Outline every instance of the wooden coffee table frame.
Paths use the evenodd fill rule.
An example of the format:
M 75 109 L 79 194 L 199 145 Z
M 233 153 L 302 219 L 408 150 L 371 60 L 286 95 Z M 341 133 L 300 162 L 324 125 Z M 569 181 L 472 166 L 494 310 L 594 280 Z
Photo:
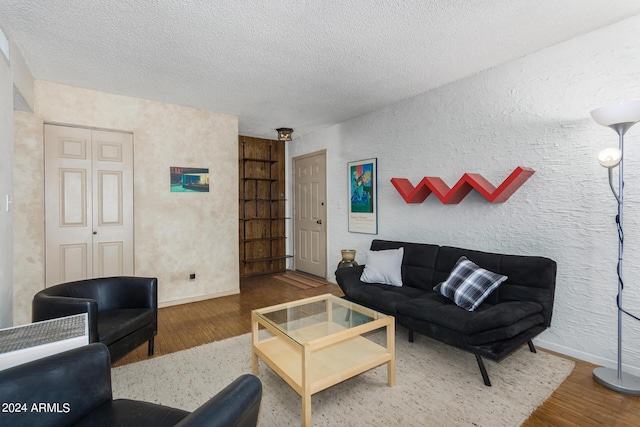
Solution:
M 395 386 L 395 319 L 330 294 L 318 296 L 251 311 L 252 329 L 252 366 L 253 374 L 258 375 L 259 371 L 258 359 L 260 358 L 302 397 L 302 416 L 303 426 L 311 426 L 311 395 L 383 364 L 387 363 L 388 385 Z M 326 300 L 327 320 L 321 324 L 316 324 L 290 332 L 284 331 L 262 316 L 269 313 Z M 315 328 L 326 328 L 332 326 L 332 302 L 375 319 L 367 323 L 330 333 L 319 338 L 304 340 L 305 333 L 309 333 L 312 337 L 317 335 Z M 386 328 L 386 347 L 375 343 L 362 335 L 370 331 Z M 268 330 L 273 335 L 261 340 L 259 336 L 260 326 Z

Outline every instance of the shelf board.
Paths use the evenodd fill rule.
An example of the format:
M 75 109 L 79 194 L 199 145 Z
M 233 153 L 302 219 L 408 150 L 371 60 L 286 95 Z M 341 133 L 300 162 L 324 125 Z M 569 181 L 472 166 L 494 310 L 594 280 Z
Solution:
M 243 262 L 248 263 L 254 262 L 269 261 L 277 260 L 282 259 L 291 258 L 294 256 L 292 255 L 281 255 L 283 256 L 268 257 L 264 258 L 244 259 Z
M 241 242 L 248 242 L 267 241 L 285 240 L 288 238 L 285 236 L 277 236 L 273 237 L 255 238 L 244 239 L 240 239 Z
M 252 158 L 241 158 L 240 161 L 245 162 L 255 162 L 272 163 L 276 163 L 279 161 L 277 160 L 270 159 Z
M 265 181 L 276 182 L 279 180 L 275 178 L 260 178 L 248 177 L 244 177 L 240 179 L 243 181 Z
M 283 220 L 290 219 L 290 217 L 269 217 L 263 218 L 259 217 L 243 218 L 242 217 L 238 219 L 241 220 L 245 221 L 258 220 Z
M 238 200 L 243 201 L 269 201 L 273 202 L 280 201 L 285 201 L 288 199 L 279 199 L 261 198 L 241 198 Z

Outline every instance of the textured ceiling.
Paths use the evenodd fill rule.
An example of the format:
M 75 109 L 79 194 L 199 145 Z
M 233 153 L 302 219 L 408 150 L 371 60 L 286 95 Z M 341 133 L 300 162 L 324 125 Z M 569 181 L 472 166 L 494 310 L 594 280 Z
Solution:
M 240 134 L 275 139 L 277 127 L 293 127 L 294 137 L 349 119 L 640 13 L 639 0 L 447 0 L 261 0 L 214 1 L 210 0 L 4 0 L 0 1 L 0 25 L 17 44 L 35 78 L 114 93 L 196 107 L 239 116 Z

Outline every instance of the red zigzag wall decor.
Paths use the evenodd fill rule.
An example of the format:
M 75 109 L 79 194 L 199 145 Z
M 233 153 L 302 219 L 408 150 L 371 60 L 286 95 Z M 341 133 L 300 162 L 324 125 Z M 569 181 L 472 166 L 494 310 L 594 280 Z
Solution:
M 391 182 L 407 203 L 422 203 L 432 192 L 445 204 L 458 204 L 473 188 L 492 203 L 503 203 L 536 172 L 530 168 L 518 166 L 497 188 L 479 174 L 471 173 L 465 173 L 453 188 L 449 188 L 440 177 L 424 177 L 415 188 L 406 178 L 392 178 Z

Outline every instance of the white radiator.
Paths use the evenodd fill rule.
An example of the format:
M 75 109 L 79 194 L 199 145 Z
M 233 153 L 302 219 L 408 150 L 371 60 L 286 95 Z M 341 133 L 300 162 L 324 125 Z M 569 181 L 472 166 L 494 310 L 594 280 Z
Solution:
M 89 342 L 87 313 L 43 321 L 4 329 L 0 329 L 0 370 L 2 370 L 50 355 L 62 352 L 85 345 Z

